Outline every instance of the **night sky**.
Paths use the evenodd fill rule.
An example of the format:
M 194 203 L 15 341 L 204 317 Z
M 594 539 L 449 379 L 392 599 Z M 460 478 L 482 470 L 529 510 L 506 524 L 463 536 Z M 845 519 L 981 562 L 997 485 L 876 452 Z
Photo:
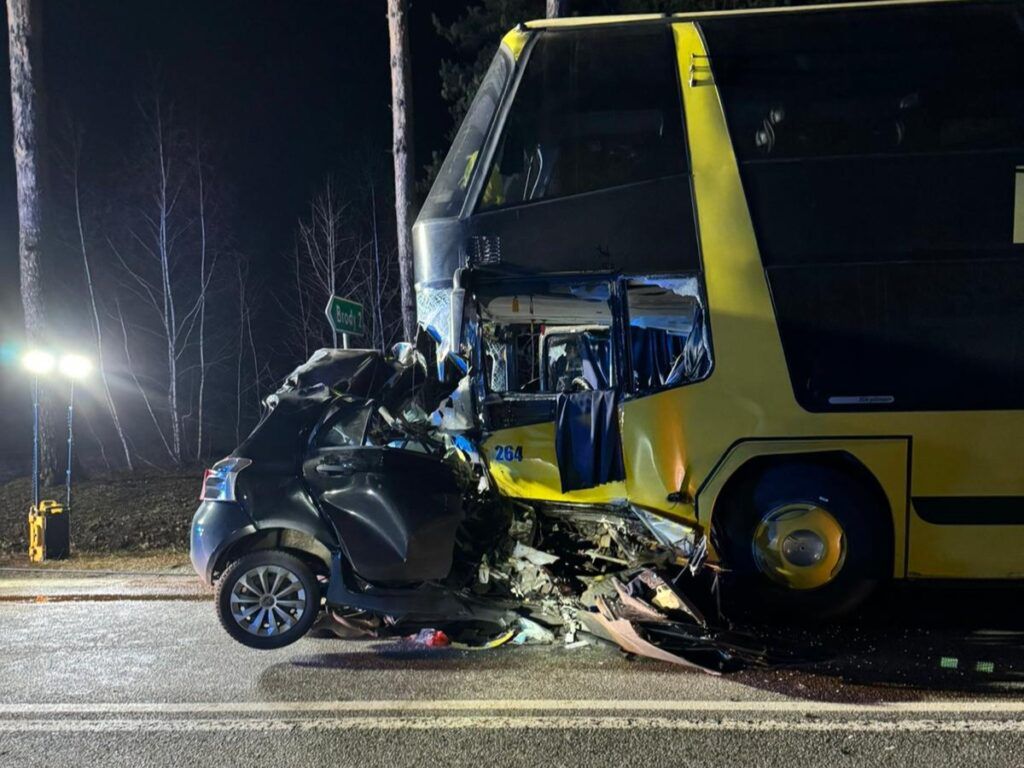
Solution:
M 71 116 L 84 133 L 83 177 L 95 200 L 118 199 L 107 186 L 129 183 L 119 172 L 136 157 L 140 131 L 138 100 L 152 93 L 155 82 L 174 107 L 182 129 L 198 129 L 211 152 L 211 166 L 232 204 L 227 223 L 235 246 L 247 256 L 254 273 L 270 284 L 288 271 L 296 224 L 330 173 L 342 184 L 359 164 L 375 166 L 387 186 L 391 185 L 390 75 L 386 0 L 44 0 L 44 74 L 51 145 L 58 145 Z M 22 466 L 28 455 L 29 415 L 27 382 L 10 356 L 23 335 L 18 279 L 18 229 L 14 163 L 12 158 L 9 71 L 5 17 L 0 67 L 0 402 L 0 478 L 13 465 Z M 465 11 L 466 0 L 424 0 L 410 5 L 417 167 L 428 164 L 433 151 L 444 151 L 451 126 L 448 104 L 440 98 L 439 62 L 454 52 L 436 32 L 431 15 L 450 21 Z M 83 291 L 80 263 L 73 255 L 56 279 L 74 293 Z M 263 333 L 273 332 L 275 317 L 272 310 L 263 316 Z M 66 184 L 65 178 L 52 166 L 52 184 Z
M 328 173 L 343 171 L 355 156 L 389 167 L 391 134 L 386 0 L 87 0 L 46 0 L 44 20 L 45 72 L 51 132 L 60 129 L 69 114 L 85 129 L 85 168 L 113 167 L 127 153 L 138 131 L 136 100 L 158 83 L 186 121 L 194 121 L 216 153 L 214 164 L 232 195 L 237 212 L 234 223 L 242 244 L 255 262 L 277 259 L 289 248 L 296 220 Z M 466 6 L 465 0 L 433 0 L 411 4 L 417 166 L 426 165 L 433 150 L 443 150 L 450 123 L 447 104 L 440 99 L 439 61 L 452 53 L 434 29 L 430 14 L 452 19 Z M 0 153 L 0 296 L 4 338 L 20 332 L 20 305 L 17 292 L 17 218 L 13 161 L 9 149 Z M 5 58 L 0 69 L 0 146 L 10 148 L 9 68 Z

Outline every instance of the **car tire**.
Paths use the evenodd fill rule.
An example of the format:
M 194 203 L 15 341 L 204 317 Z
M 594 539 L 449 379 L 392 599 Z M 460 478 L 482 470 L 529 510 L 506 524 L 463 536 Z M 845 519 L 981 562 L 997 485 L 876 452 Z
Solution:
M 832 466 L 810 462 L 790 462 L 770 466 L 741 478 L 716 506 L 712 529 L 716 549 L 727 572 L 723 596 L 726 606 L 763 617 L 778 617 L 811 623 L 843 615 L 862 603 L 880 582 L 892 576 L 892 525 L 878 495 L 852 474 Z
M 259 550 L 246 555 L 229 565 L 218 581 L 215 602 L 219 620 L 229 635 L 242 644 L 257 649 L 274 649 L 286 646 L 298 640 L 308 632 L 317 618 L 321 605 L 320 586 L 314 574 L 304 562 L 290 553 L 277 550 Z

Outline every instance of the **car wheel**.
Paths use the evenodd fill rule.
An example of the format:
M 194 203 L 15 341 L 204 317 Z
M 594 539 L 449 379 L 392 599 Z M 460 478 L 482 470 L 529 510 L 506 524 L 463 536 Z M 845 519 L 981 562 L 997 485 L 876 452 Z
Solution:
M 223 627 L 238 642 L 257 649 L 275 649 L 291 644 L 305 635 L 315 621 L 320 610 L 321 597 L 319 584 L 310 569 L 299 559 L 288 553 L 275 550 L 258 550 L 242 557 L 227 568 L 218 583 L 216 597 L 217 614 Z
M 777 615 L 811 622 L 847 613 L 863 601 L 879 582 L 891 575 L 892 541 L 891 525 L 877 498 L 854 477 L 836 468 L 810 463 L 797 462 L 773 466 L 746 478 L 728 493 L 716 511 L 712 529 L 717 549 L 728 573 L 725 602 L 763 615 Z

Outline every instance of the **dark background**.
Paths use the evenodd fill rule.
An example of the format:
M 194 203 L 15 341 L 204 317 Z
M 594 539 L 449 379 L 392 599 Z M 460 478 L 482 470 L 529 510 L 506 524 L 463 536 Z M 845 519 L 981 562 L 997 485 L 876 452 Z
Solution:
M 157 83 L 187 117 L 201 122 L 200 130 L 216 149 L 218 169 L 231 183 L 240 216 L 237 229 L 250 235 L 249 251 L 254 259 L 275 260 L 289 244 L 296 220 L 327 173 L 354 154 L 370 153 L 390 164 L 390 81 L 385 0 L 305 0 L 293 3 L 279 0 L 131 0 L 48 0 L 44 6 L 45 83 L 51 132 L 59 133 L 69 114 L 85 129 L 86 153 L 96 165 L 114 164 L 135 139 L 136 101 Z M 414 96 L 417 163 L 425 166 L 433 150 L 442 150 L 452 120 L 440 94 L 439 61 L 452 53 L 450 47 L 436 32 L 430 15 L 451 19 L 466 7 L 465 0 L 434 0 L 410 5 L 411 47 L 414 53 Z M 4 340 L 21 333 L 17 264 L 18 231 L 13 159 L 10 150 L 0 152 L 0 298 Z M 0 146 L 11 147 L 9 71 L 5 44 L 0 76 Z
M 196 132 L 211 151 L 212 172 L 231 200 L 230 226 L 235 246 L 244 252 L 253 272 L 272 284 L 290 267 L 289 253 L 297 222 L 328 175 L 343 178 L 350 167 L 374 165 L 386 187 L 391 181 L 390 76 L 386 0 L 172 0 L 45 0 L 43 7 L 44 86 L 49 144 L 58 148 L 76 125 L 83 137 L 82 171 L 96 197 L 118 198 L 114 186 L 129 182 L 118 174 L 131 165 L 141 136 L 139 102 L 157 91 L 174 107 L 177 123 Z M 16 365 L 23 330 L 18 281 L 18 227 L 5 18 L 0 67 L 0 233 L 0 464 L 21 466 L 28 457 L 28 384 Z M 433 152 L 444 151 L 452 124 L 449 106 L 441 97 L 440 60 L 454 56 L 452 48 L 436 31 L 433 16 L 446 23 L 466 11 L 466 0 L 435 0 L 410 4 L 417 167 L 426 168 Z M 80 263 L 69 257 L 67 273 L 55 276 L 62 301 L 85 300 Z M 52 318 L 73 334 L 82 317 L 74 308 L 49 307 Z M 50 162 L 51 201 L 67 196 L 66 184 L 55 162 Z M 273 316 L 262 311 L 260 333 L 273 334 Z

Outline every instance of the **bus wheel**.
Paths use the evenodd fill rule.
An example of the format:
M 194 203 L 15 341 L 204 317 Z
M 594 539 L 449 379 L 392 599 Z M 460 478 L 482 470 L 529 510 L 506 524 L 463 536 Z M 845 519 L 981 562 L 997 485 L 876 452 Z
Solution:
M 728 604 L 798 620 L 814 621 L 846 613 L 865 599 L 876 585 L 891 573 L 892 539 L 890 524 L 874 495 L 851 475 L 830 466 L 802 462 L 775 465 L 740 481 L 717 506 L 713 526 L 716 548 L 730 574 L 724 596 Z

